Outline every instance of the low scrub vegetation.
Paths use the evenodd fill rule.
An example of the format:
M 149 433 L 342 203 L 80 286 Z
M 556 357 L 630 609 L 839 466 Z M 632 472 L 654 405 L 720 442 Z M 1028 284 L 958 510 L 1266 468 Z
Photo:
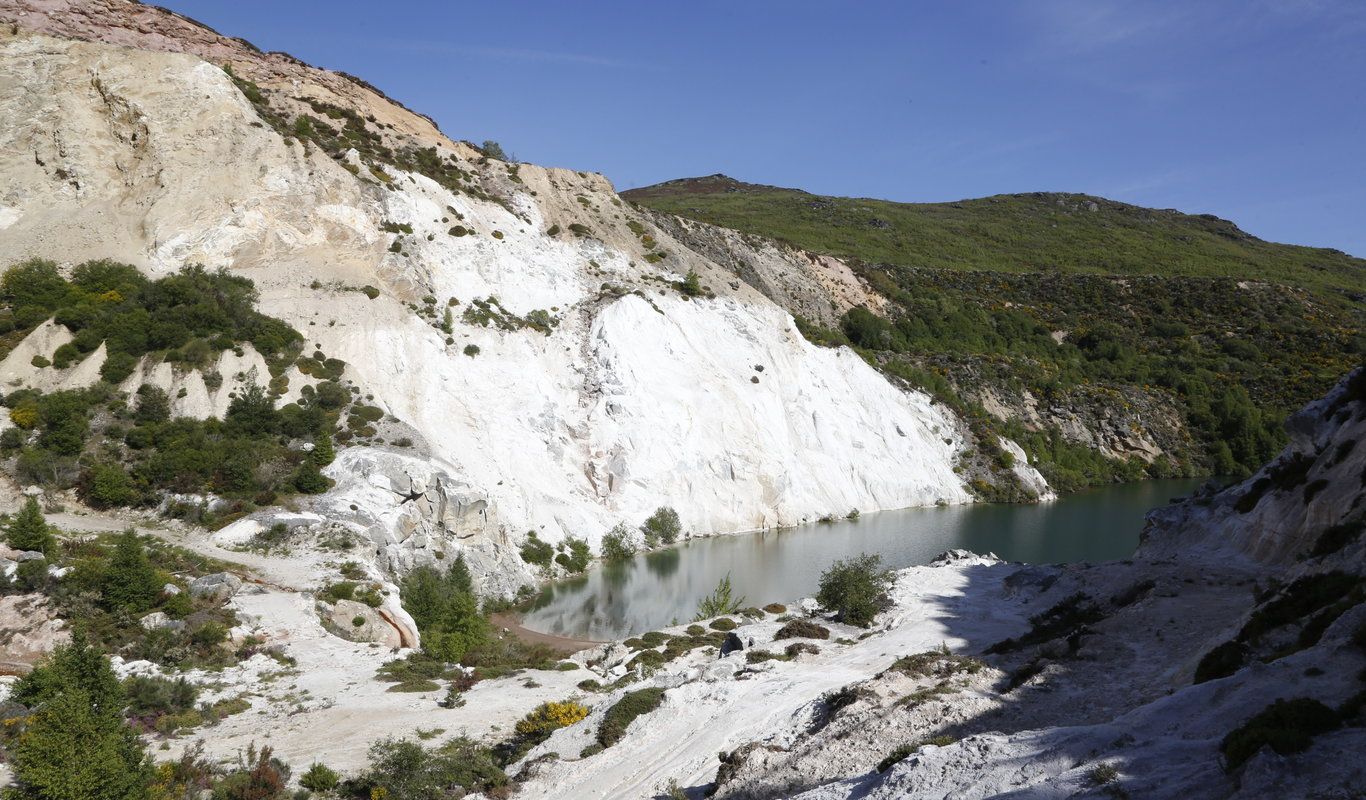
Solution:
M 888 591 L 893 580 L 890 571 L 882 569 L 880 556 L 864 554 L 851 559 L 837 562 L 822 574 L 816 598 L 821 607 L 834 614 L 842 622 L 860 627 L 868 627 L 878 613 L 890 606 Z
M 1336 729 L 1341 724 L 1337 712 L 1317 700 L 1300 698 L 1291 700 L 1278 700 L 1226 736 L 1222 741 L 1221 750 L 1224 756 L 1226 769 L 1235 770 L 1267 745 L 1280 755 L 1288 755 L 1308 749 L 1315 736 Z
M 601 722 L 595 739 L 600 748 L 609 748 L 624 738 L 631 723 L 639 717 L 652 712 L 658 708 L 663 701 L 665 690 L 660 688 L 647 688 L 627 693 L 610 708 L 608 709 Z

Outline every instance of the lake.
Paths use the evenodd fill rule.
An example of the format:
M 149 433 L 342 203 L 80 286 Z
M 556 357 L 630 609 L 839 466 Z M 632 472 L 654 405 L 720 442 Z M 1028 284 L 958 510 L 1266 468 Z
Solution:
M 864 553 L 880 554 L 886 567 L 899 568 L 926 563 L 948 549 L 962 549 L 995 554 L 1009 561 L 1056 563 L 1124 559 L 1134 552 L 1146 511 L 1193 492 L 1205 479 L 1144 481 L 1089 490 L 1040 505 L 985 504 L 897 510 L 866 514 L 859 519 L 778 530 L 691 540 L 672 548 L 637 555 L 631 562 L 595 566 L 583 576 L 545 585 L 521 623 L 529 629 L 569 637 L 611 641 L 691 619 L 699 602 L 729 573 L 736 592 L 747 597 L 747 606 L 790 601 L 815 594 L 820 574 L 835 561 Z

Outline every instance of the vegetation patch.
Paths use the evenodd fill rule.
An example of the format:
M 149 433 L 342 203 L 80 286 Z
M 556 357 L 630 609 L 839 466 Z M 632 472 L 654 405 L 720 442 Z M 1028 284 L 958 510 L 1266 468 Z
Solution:
M 602 748 L 608 748 L 620 741 L 625 735 L 630 724 L 636 719 L 657 709 L 662 703 L 664 696 L 664 689 L 651 687 L 627 693 L 608 710 L 601 721 L 596 740 Z
M 829 638 L 830 633 L 829 629 L 813 621 L 805 619 L 794 619 L 784 624 L 774 635 L 775 640 L 794 638 L 803 638 L 825 640 Z
M 870 625 L 877 614 L 889 607 L 891 602 L 888 593 L 892 580 L 891 573 L 881 567 L 880 556 L 864 554 L 854 558 L 837 562 L 824 572 L 820 579 L 816 600 L 824 608 L 834 613 L 839 620 L 848 624 L 866 628 Z
M 1226 770 L 1234 771 L 1257 753 L 1263 746 L 1269 746 L 1279 755 L 1288 755 L 1308 749 L 1315 736 L 1334 730 L 1340 725 L 1339 717 L 1333 709 L 1316 700 L 1304 698 L 1289 700 L 1278 700 L 1226 736 L 1221 745 Z
M 1105 618 L 1105 613 L 1084 594 L 1076 593 L 1066 598 L 1040 614 L 1031 617 L 1031 629 L 1019 637 L 1010 638 L 994 644 L 984 651 L 989 654 L 1009 653 L 1027 647 L 1045 643 L 1064 636 L 1072 637 L 1086 627 Z

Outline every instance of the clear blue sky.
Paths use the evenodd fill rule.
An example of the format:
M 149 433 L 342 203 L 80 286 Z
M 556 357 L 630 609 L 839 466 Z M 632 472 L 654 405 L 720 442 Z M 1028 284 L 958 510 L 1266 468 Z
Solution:
M 1017 2 L 801 2 L 797 0 L 690 0 L 686 2 L 445 2 L 434 0 L 287 2 L 260 0 L 159 0 L 170 7 L 268 50 L 284 50 L 314 64 L 358 74 L 439 123 L 452 138 L 497 141 L 526 162 L 604 172 L 623 190 L 677 177 L 723 172 L 741 179 L 833 194 L 928 202 L 1038 189 L 1086 192 L 1143 205 L 1219 214 L 1266 239 L 1339 248 L 1366 257 L 1366 3 L 1361 0 L 1021 0 Z

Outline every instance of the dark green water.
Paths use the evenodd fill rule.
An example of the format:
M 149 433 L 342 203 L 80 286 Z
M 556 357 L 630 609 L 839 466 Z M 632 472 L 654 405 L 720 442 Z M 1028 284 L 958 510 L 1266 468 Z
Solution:
M 582 577 L 546 586 L 522 621 L 530 630 L 608 641 L 691 619 L 700 600 L 728 573 L 736 590 L 752 605 L 789 601 L 814 594 L 820 574 L 834 561 L 863 553 L 877 553 L 887 567 L 898 568 L 926 563 L 950 548 L 994 553 L 1007 560 L 1040 563 L 1099 561 L 1125 558 L 1135 550 L 1146 511 L 1192 492 L 1203 480 L 1161 480 L 1113 486 L 1070 495 L 1052 503 L 1037 505 L 978 505 L 910 509 L 865 515 L 860 519 L 767 532 L 693 540 L 674 548 L 641 555 L 626 564 L 596 567 Z

